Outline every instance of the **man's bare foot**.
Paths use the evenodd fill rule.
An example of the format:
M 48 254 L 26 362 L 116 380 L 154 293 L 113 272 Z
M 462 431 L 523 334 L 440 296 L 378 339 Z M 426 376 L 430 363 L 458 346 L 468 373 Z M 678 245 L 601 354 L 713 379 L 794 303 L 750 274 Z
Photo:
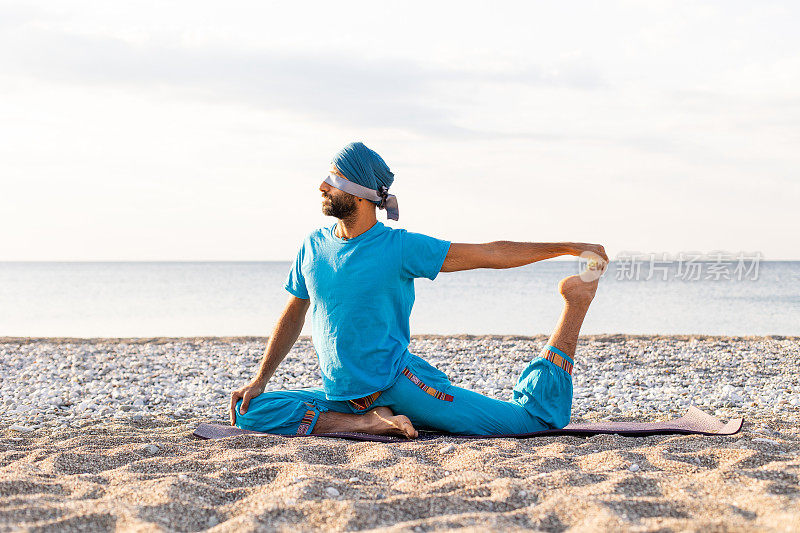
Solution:
M 417 438 L 418 432 L 413 426 L 409 418 L 404 415 L 394 415 L 390 408 L 385 406 L 381 406 L 367 412 L 363 416 L 367 425 L 364 432 L 372 434 L 383 435 L 394 435 L 403 436 L 409 438 Z
M 594 298 L 599 282 L 599 277 L 591 281 L 584 281 L 580 275 L 573 275 L 561 280 L 559 284 L 559 290 L 562 295 L 569 305 L 588 306 Z

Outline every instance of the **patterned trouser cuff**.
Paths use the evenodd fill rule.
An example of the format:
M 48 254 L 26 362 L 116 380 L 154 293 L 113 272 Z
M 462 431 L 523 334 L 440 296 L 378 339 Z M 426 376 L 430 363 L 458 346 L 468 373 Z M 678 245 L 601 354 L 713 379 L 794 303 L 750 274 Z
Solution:
M 353 407 L 358 410 L 365 410 L 371 406 L 374 402 L 382 393 L 382 391 L 379 391 L 361 398 L 348 400 Z
M 549 344 L 544 347 L 543 352 L 547 352 L 540 356 L 551 362 L 571 375 L 573 367 L 573 363 L 570 357 L 563 351 Z
M 307 402 L 304 402 L 308 408 L 305 413 L 298 427 L 296 434 L 301 435 L 309 435 L 311 434 L 319 416 L 319 415 L 326 410 L 318 408 L 318 407 Z

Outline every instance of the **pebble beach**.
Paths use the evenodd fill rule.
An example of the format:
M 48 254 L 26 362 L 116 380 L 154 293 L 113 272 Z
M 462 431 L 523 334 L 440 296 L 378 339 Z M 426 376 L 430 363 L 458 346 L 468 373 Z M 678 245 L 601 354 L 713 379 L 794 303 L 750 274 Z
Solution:
M 690 404 L 720 418 L 745 417 L 743 431 L 730 437 L 666 435 L 641 438 L 615 436 L 461 440 L 449 437 L 416 443 L 372 443 L 314 437 L 244 436 L 216 441 L 199 441 L 190 434 L 200 422 L 228 423 L 229 392 L 250 380 L 262 357 L 266 338 L 44 339 L 0 338 L 0 531 L 185 531 L 380 530 L 419 531 L 464 529 L 669 531 L 732 530 L 797 531 L 800 517 L 800 337 L 729 337 L 686 335 L 582 335 L 574 367 L 573 421 L 616 420 L 655 421 L 682 415 Z M 546 343 L 546 336 L 414 335 L 409 349 L 446 373 L 453 383 L 507 401 L 519 373 Z M 311 338 L 301 336 L 268 385 L 268 390 L 322 385 Z

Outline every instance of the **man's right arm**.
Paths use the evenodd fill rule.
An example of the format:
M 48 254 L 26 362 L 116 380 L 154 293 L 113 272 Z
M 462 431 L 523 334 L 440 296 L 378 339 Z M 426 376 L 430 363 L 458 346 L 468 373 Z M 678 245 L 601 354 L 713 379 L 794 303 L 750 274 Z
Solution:
M 251 399 L 263 393 L 266 384 L 272 376 L 279 365 L 289 352 L 297 340 L 303 328 L 306 313 L 310 304 L 310 299 L 295 298 L 292 294 L 268 341 L 264 356 L 256 377 L 248 384 L 232 393 L 230 407 L 230 414 L 231 424 L 235 426 L 236 418 L 235 407 L 238 400 L 242 398 L 241 414 L 246 413 Z

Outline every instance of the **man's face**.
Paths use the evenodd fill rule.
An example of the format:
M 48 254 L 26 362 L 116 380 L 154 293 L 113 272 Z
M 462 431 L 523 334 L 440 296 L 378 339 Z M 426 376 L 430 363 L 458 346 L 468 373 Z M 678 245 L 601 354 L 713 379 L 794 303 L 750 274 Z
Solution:
M 323 181 L 320 186 L 320 190 L 323 198 L 322 209 L 324 215 L 344 219 L 353 216 L 357 210 L 357 201 L 355 196 L 340 190 Z M 345 180 L 346 178 L 342 174 L 331 168 L 330 173 L 334 174 Z

